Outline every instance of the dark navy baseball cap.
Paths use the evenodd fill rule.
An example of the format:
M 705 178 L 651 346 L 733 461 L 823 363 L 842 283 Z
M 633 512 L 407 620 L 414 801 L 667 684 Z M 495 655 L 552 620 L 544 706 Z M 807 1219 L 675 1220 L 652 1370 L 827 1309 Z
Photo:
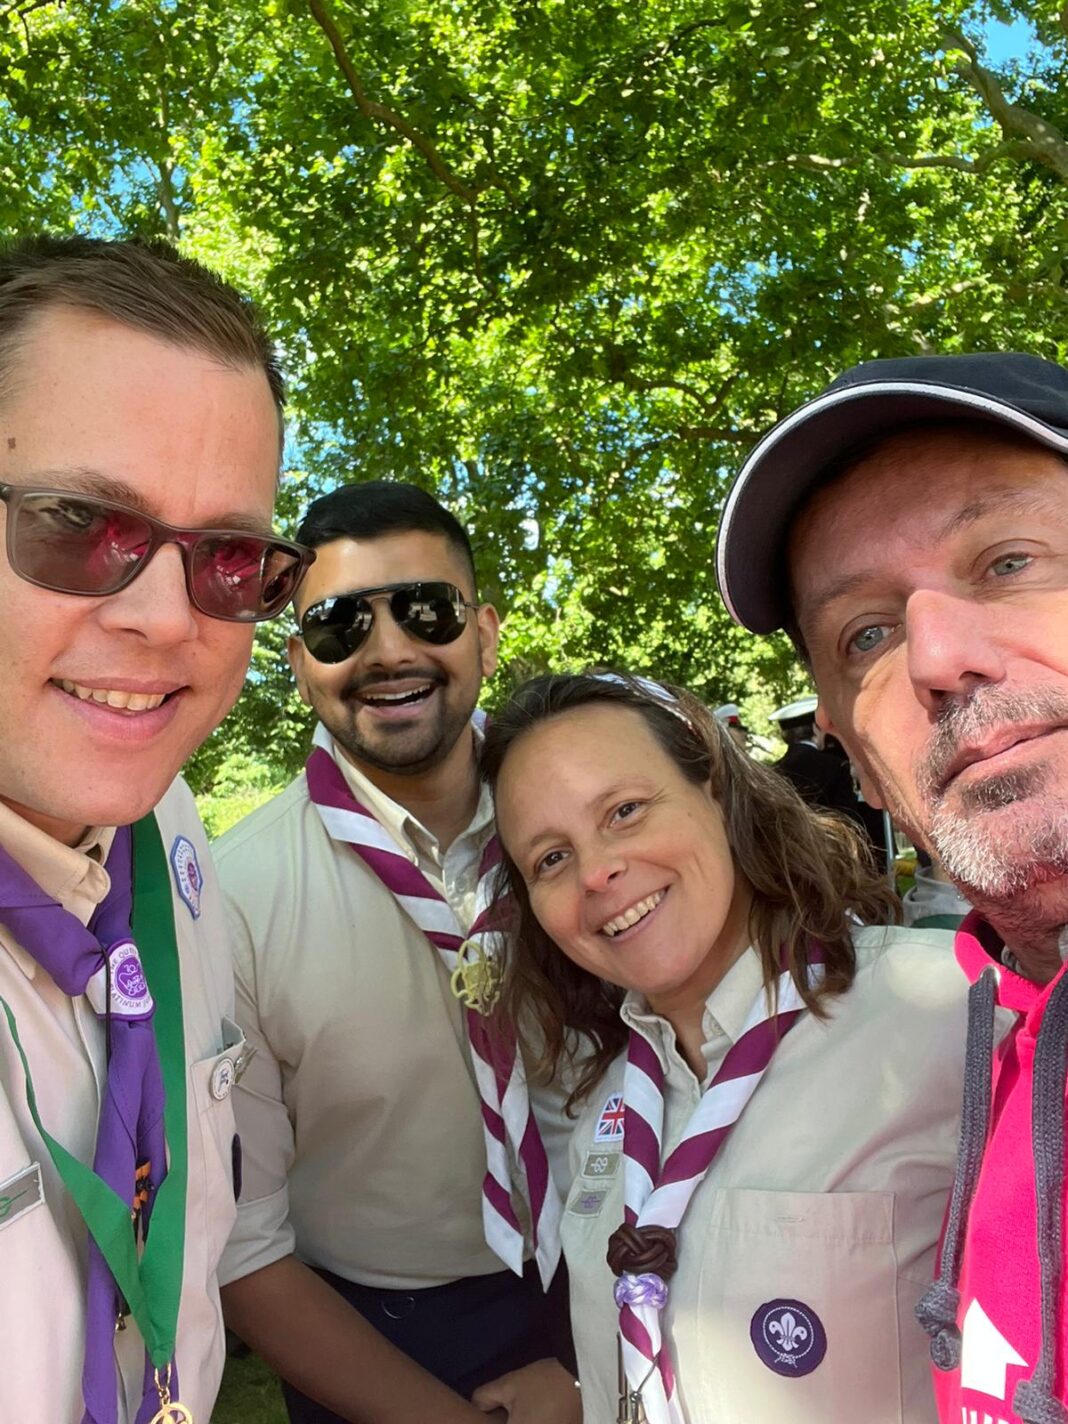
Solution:
M 936 420 L 972 420 L 1008 428 L 1068 457 L 1068 369 L 1024 353 L 983 353 L 874 360 L 854 367 L 831 384 L 826 391 L 782 420 L 763 437 L 744 463 L 731 488 L 720 523 L 717 547 L 717 579 L 728 610 L 736 621 L 755 633 L 767 633 L 783 626 L 790 614 L 786 543 L 792 521 L 824 475 L 869 442 L 914 423 Z

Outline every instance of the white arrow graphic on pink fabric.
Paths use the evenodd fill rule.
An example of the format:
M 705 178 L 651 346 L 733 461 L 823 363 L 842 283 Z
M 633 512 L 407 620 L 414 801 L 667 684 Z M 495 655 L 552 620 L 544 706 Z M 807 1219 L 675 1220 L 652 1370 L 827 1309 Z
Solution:
M 1000 1400 L 1005 1400 L 1007 1370 L 1013 1366 L 1026 1366 L 1027 1363 L 1004 1337 L 989 1318 L 977 1299 L 973 1299 L 964 1317 L 962 1334 L 961 1389 L 973 1389 Z

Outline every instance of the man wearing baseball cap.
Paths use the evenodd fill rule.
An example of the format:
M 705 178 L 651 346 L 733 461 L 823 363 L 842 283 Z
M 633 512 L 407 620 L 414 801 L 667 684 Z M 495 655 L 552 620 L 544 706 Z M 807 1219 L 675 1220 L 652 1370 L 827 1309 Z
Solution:
M 856 367 L 766 435 L 745 463 L 728 498 L 719 531 L 718 572 L 723 597 L 736 620 L 756 633 L 786 627 L 813 675 L 820 699 L 818 724 L 841 739 L 858 770 L 864 794 L 936 856 L 975 909 L 958 931 L 955 951 L 971 985 L 960 1160 L 948 1211 L 938 1278 L 917 1313 L 930 1336 L 941 1420 L 1037 1424 L 1068 1419 L 1064 1236 L 1068 914 L 1068 371 L 1031 355 L 989 354 L 879 360 Z M 1008 1035 L 996 1047 L 995 1008 L 1006 1011 Z

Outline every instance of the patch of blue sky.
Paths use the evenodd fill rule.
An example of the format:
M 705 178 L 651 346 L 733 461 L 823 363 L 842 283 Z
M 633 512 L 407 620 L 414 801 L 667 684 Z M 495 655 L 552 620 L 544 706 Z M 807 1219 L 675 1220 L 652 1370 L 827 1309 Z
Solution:
M 1019 16 L 1010 22 L 987 18 L 978 26 L 984 57 L 991 66 L 1000 68 L 1025 61 L 1029 53 L 1038 43 L 1034 28 L 1026 18 Z

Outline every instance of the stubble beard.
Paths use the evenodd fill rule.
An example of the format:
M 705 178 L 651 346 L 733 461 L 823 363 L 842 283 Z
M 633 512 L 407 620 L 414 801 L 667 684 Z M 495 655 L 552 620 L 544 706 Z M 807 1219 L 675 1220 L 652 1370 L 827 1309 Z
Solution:
M 1068 787 L 1057 783 L 1056 769 L 1047 763 L 982 778 L 959 787 L 955 781 L 943 789 L 944 775 L 962 742 L 976 738 L 995 726 L 1032 721 L 1065 722 L 1068 718 L 1068 699 L 1058 692 L 1040 689 L 1022 692 L 982 686 L 964 703 L 948 703 L 918 771 L 917 783 L 928 814 L 925 839 L 955 883 L 972 902 L 988 905 L 1012 901 L 1038 886 L 1068 876 Z

